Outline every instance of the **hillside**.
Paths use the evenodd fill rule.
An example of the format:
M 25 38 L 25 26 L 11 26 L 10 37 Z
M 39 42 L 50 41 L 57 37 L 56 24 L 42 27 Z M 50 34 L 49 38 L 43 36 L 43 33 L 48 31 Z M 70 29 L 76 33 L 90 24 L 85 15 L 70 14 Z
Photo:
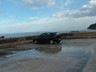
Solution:
M 96 23 L 92 24 L 86 29 L 96 30 Z

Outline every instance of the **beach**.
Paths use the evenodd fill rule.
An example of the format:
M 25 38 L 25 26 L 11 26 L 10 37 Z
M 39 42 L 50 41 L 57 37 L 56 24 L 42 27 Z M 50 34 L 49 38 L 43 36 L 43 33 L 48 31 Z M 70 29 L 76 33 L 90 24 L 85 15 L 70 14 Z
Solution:
M 94 72 L 96 71 L 95 68 L 96 63 L 95 65 L 96 58 L 95 60 L 96 52 L 95 53 L 96 49 L 96 39 L 69 39 L 67 40 L 62 40 L 60 44 L 32 44 L 34 43 L 30 44 L 29 44 L 18 46 L 14 48 L 9 48 L 5 51 L 7 52 L 11 52 L 7 55 L 7 54 L 3 56 L 0 57 L 0 72 Z M 3 50 L 4 52 L 4 49 Z

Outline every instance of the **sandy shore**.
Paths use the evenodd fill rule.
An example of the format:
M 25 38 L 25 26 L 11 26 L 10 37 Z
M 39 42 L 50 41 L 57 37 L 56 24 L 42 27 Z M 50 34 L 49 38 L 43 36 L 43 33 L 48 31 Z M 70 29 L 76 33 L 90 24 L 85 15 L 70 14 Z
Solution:
M 95 67 L 96 64 L 92 65 L 92 61 L 93 62 L 91 59 L 93 58 L 95 58 L 96 55 L 95 51 L 96 51 L 95 47 L 96 45 L 96 38 L 95 40 L 93 39 L 76 39 L 74 40 L 63 40 L 60 45 L 38 45 L 32 44 L 19 46 L 17 51 L 20 50 L 20 51 L 15 54 L 14 53 L 11 57 L 11 55 L 9 55 L 6 57 L 1 59 L 0 62 L 0 72 L 83 72 L 81 71 L 85 72 L 96 72 Z M 34 50 L 32 50 L 26 51 L 27 48 L 32 49 Z M 52 51 L 54 48 L 55 52 L 53 53 L 54 52 L 50 52 L 50 48 L 51 50 Z M 22 48 L 24 48 L 24 54 L 23 51 L 21 49 Z M 46 50 L 43 48 L 49 48 Z M 35 49 L 35 48 L 40 48 L 36 50 Z M 60 47 L 61 47 L 61 49 L 57 49 Z M 41 47 L 43 50 L 40 50 Z M 91 64 L 90 65 L 90 60 L 91 60 Z M 91 65 L 91 68 L 88 67 Z M 94 65 L 94 70 L 92 70 L 93 68 Z M 88 69 L 92 69 L 89 71 L 88 70 Z M 94 59 L 94 63 L 96 60 Z M 95 56 L 93 56 L 94 54 Z

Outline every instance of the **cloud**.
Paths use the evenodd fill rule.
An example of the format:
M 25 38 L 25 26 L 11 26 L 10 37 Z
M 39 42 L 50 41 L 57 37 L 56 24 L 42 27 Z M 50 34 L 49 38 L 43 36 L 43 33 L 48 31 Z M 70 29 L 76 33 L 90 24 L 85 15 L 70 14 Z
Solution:
M 63 9 L 68 8 L 66 7 L 72 4 L 72 1 L 70 0 L 66 0 L 64 3 L 63 1 L 60 7 L 60 9 Z
M 29 8 L 37 10 L 42 9 L 51 8 L 55 9 L 53 8 L 61 8 L 62 9 L 67 6 L 71 4 L 73 2 L 70 0 L 63 0 L 65 1 L 62 0 L 58 1 L 60 0 L 16 0 L 18 1 L 14 0 L 9 0 L 10 2 L 14 2 L 15 4 L 20 5 L 25 7 L 29 7 Z M 57 2 L 59 1 L 59 3 Z
M 48 8 L 56 6 L 58 6 L 58 8 L 60 8 L 61 5 L 63 9 L 59 9 L 57 9 L 62 11 L 55 12 L 52 16 L 53 17 L 33 17 L 35 16 L 31 17 L 31 16 L 28 18 L 29 20 L 26 19 L 26 21 L 18 22 L 18 20 L 13 18 L 15 17 L 14 16 L 10 16 L 11 19 L 7 18 L 9 19 L 0 20 L 0 31 L 1 31 L 0 33 L 4 33 L 11 32 L 11 33 L 18 32 L 28 32 L 32 31 L 30 32 L 43 31 L 65 31 L 80 30 L 87 29 L 87 26 L 90 26 L 88 25 L 96 22 L 96 8 L 95 10 L 96 6 L 96 0 L 90 0 L 87 4 L 83 5 L 82 6 L 80 9 L 74 10 L 67 10 L 63 7 L 67 7 L 71 2 L 70 1 L 72 0 L 67 0 L 60 5 L 59 6 L 57 5 L 56 0 L 24 0 L 20 0 L 20 4 L 21 2 L 22 1 L 22 4 L 23 2 L 24 6 L 28 6 L 33 9 L 41 9 Z M 15 0 L 10 0 L 13 1 Z
M 44 31 L 42 32 L 47 31 L 48 32 L 49 30 L 49 32 L 53 31 L 57 32 L 55 31 L 69 31 L 82 30 L 86 30 L 89 25 L 93 23 L 95 23 L 96 17 L 91 17 L 77 18 L 61 18 L 57 19 L 59 18 L 45 17 L 47 18 L 43 18 L 39 19 L 41 18 L 35 19 L 31 18 L 33 19 L 29 21 L 24 21 L 16 23 L 15 24 L 13 19 L 13 21 L 9 20 L 9 23 L 7 20 L 7 25 L 4 25 L 4 23 L 2 20 L 2 26 L 0 26 L 0 33 L 6 33 L 10 32 L 11 33 L 26 32 L 40 32 Z
M 10 23 L 14 23 L 14 21 L 15 21 L 13 17 L 11 18 L 12 17 L 7 17 L 9 18 L 0 19 L 0 26 L 4 26 L 10 24 Z
M 56 2 L 55 1 L 57 0 L 22 0 L 22 1 L 26 7 L 27 6 L 28 6 L 32 8 L 33 9 L 41 9 L 50 7 L 54 7 Z
M 96 0 L 90 0 L 88 4 L 83 5 L 79 10 L 73 11 L 71 15 L 74 17 L 81 17 L 90 16 L 88 17 L 92 16 L 96 16 Z
M 81 9 L 80 10 L 84 12 L 83 14 L 84 14 L 87 16 L 96 16 L 96 0 L 90 0 L 88 4 L 83 5 Z M 85 12 L 86 12 L 87 13 L 85 13 Z
M 63 4 L 63 6 L 68 6 L 73 3 L 72 2 L 71 0 L 66 0 Z
M 54 13 L 53 16 L 54 17 L 60 18 L 61 16 L 61 18 L 64 17 L 75 17 L 73 18 L 85 17 L 96 16 L 96 0 L 90 0 L 87 4 L 83 5 L 80 9 L 74 10 L 65 10 Z

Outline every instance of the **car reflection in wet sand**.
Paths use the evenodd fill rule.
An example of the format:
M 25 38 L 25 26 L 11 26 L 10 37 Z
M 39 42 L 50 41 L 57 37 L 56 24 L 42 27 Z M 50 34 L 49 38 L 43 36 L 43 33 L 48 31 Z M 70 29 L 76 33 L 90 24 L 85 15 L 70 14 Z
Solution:
M 43 47 L 39 47 L 35 48 L 35 50 L 43 53 L 51 54 L 55 54 L 59 53 L 62 49 L 60 45 L 59 46 L 55 46 L 51 45 L 49 46 Z

